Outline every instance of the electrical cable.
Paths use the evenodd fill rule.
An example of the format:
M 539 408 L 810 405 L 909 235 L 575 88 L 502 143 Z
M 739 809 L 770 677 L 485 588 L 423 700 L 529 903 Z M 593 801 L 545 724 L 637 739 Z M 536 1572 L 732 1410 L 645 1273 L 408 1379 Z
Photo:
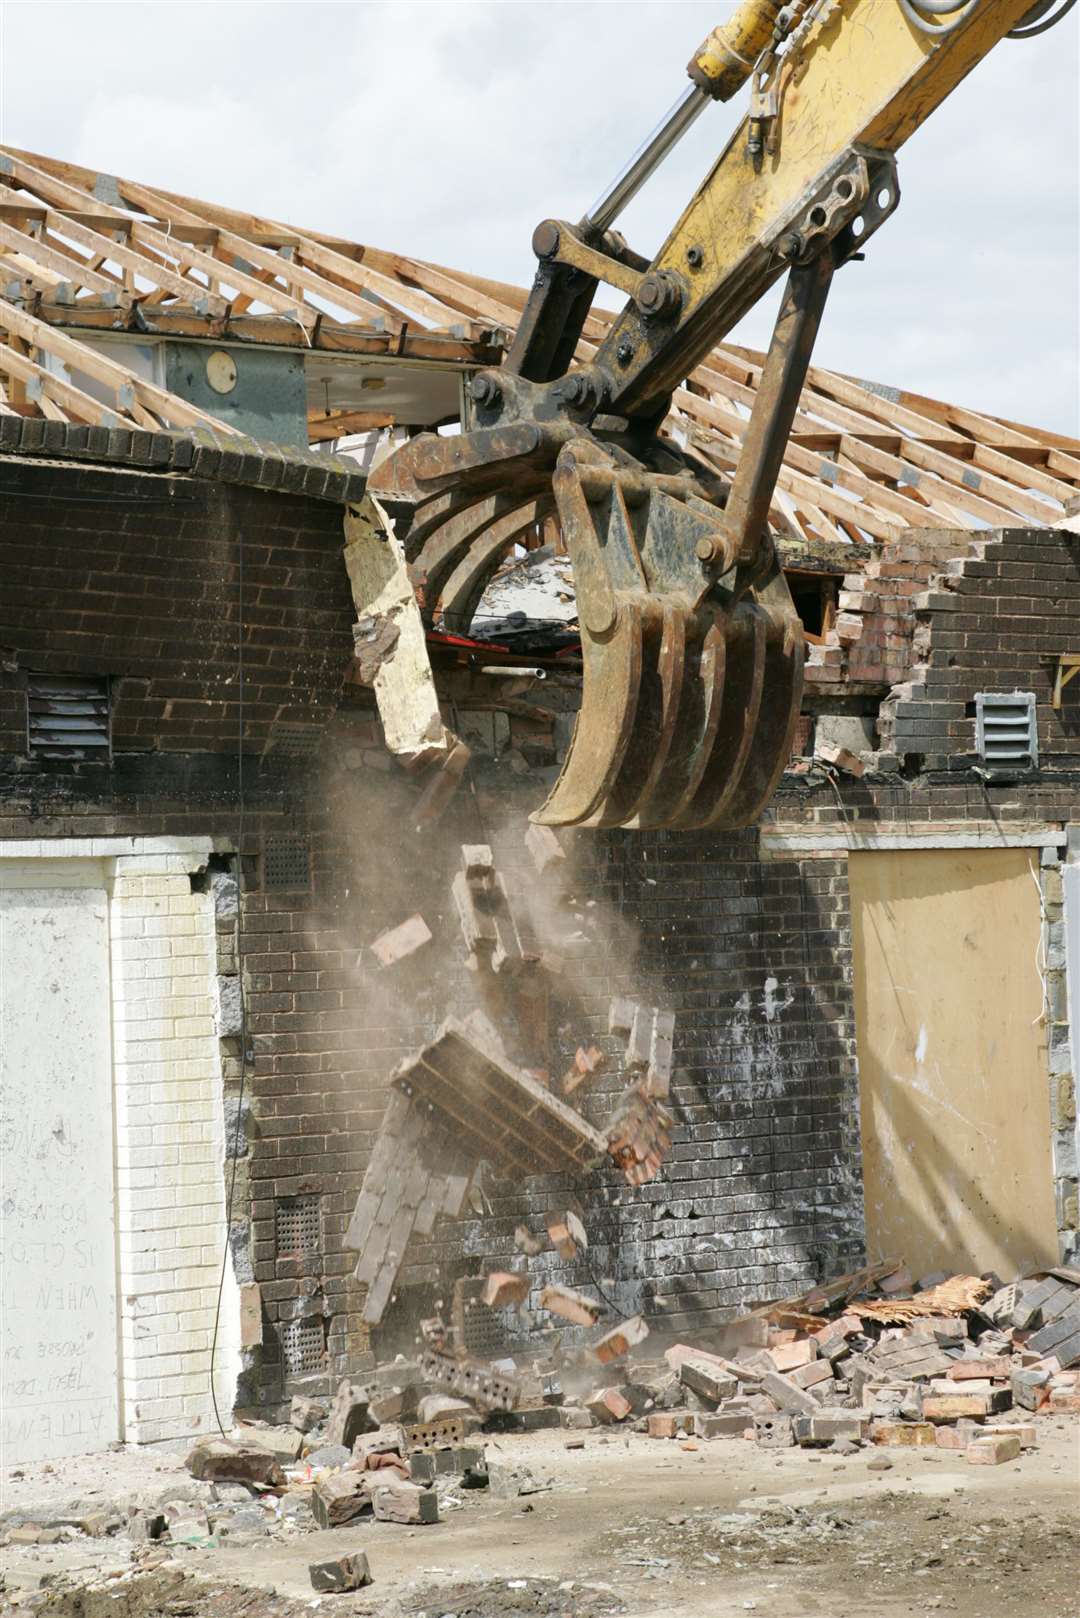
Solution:
M 117 493 L 105 495 L 80 495 L 4 487 L 0 486 L 0 498 L 24 499 L 59 502 L 66 504 L 99 505 L 103 504 L 132 506 L 183 503 L 192 503 L 197 497 L 193 494 L 179 494 L 175 493 L 140 496 Z
M 225 1231 L 222 1260 L 217 1289 L 209 1364 L 210 1393 L 215 1419 L 223 1440 L 227 1437 L 221 1418 L 216 1395 L 214 1375 L 225 1275 L 231 1249 L 232 1218 L 243 1124 L 243 1108 L 247 1063 L 247 1011 L 243 980 L 242 933 L 242 894 L 245 815 L 244 759 L 243 750 L 244 735 L 245 671 L 243 651 L 244 627 L 244 538 L 241 532 L 238 548 L 237 583 L 237 662 L 236 669 L 238 716 L 237 747 L 237 902 L 234 943 L 239 993 L 240 1027 L 239 1031 L 240 1077 L 231 1155 L 232 1163 L 225 1213 Z
M 1076 0 L 1062 0 L 1058 10 L 1050 17 L 1046 16 L 1055 0 L 1040 0 L 1037 4 L 1022 18 L 1016 28 L 1009 32 L 1006 37 L 1015 40 L 1025 40 L 1034 38 L 1049 31 L 1065 18 L 1076 4 Z

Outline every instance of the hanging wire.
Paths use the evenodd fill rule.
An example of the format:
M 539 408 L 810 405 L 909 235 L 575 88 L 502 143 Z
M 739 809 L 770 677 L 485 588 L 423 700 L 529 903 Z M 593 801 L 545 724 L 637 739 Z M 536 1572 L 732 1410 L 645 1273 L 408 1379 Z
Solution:
M 242 936 L 243 858 L 245 825 L 244 738 L 245 672 L 243 649 L 244 633 L 244 538 L 241 532 L 238 549 L 237 590 L 238 607 L 236 676 L 238 705 L 237 752 L 237 905 L 234 929 L 234 943 L 239 993 L 240 1019 L 239 1043 L 240 1077 L 231 1155 L 231 1171 L 225 1209 L 225 1232 L 221 1265 L 217 1287 L 209 1367 L 210 1392 L 215 1419 L 222 1438 L 227 1438 L 219 1410 L 214 1375 L 225 1276 L 231 1249 L 232 1220 L 243 1124 L 243 1108 L 247 1063 L 247 1009 L 243 978 Z

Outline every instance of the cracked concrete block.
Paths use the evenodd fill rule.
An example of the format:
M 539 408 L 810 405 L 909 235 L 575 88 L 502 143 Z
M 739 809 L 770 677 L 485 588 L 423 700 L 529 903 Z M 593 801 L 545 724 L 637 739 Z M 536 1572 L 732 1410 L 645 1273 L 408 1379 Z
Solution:
M 239 975 L 222 975 L 215 978 L 215 1027 L 218 1038 L 241 1037 L 243 1031 L 244 1017 L 242 983 Z

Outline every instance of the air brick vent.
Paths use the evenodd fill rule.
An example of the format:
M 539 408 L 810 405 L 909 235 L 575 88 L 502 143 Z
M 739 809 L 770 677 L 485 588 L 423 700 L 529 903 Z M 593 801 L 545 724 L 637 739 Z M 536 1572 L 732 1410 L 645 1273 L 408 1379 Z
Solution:
M 37 757 L 108 759 L 110 746 L 108 678 L 30 673 L 27 677 L 29 752 Z
M 320 1255 L 321 1243 L 320 1198 L 313 1194 L 278 1199 L 276 1206 L 275 1233 L 277 1259 L 293 1259 L 314 1260 Z
M 1038 748 L 1035 694 L 1030 692 L 1015 691 L 1010 693 L 978 693 L 976 697 L 976 746 L 982 768 L 989 775 L 997 779 L 1010 779 L 1033 770 L 1038 767 Z
M 310 850 L 308 842 L 303 838 L 281 835 L 267 838 L 264 848 L 264 886 L 269 891 L 308 891 L 311 884 L 311 871 Z

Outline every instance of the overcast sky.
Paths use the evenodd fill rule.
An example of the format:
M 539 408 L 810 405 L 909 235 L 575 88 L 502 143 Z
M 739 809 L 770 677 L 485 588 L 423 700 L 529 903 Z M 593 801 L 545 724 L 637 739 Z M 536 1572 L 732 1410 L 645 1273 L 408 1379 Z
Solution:
M 0 133 L 4 141 L 197 196 L 516 282 L 532 279 L 531 232 L 540 217 L 578 217 L 680 92 L 690 51 L 731 6 L 687 0 L 395 0 L 391 3 L 115 3 L 0 0 Z M 846 268 L 834 285 L 817 352 L 827 365 L 1068 433 L 1080 433 L 1080 286 L 1080 39 L 1077 9 L 1060 27 L 1033 43 L 1002 42 L 900 154 L 901 209 L 871 243 L 867 263 Z M 740 114 L 741 102 L 709 111 L 620 223 L 638 251 L 655 251 Z M 762 343 L 772 314 L 762 307 L 740 329 L 745 341 Z

